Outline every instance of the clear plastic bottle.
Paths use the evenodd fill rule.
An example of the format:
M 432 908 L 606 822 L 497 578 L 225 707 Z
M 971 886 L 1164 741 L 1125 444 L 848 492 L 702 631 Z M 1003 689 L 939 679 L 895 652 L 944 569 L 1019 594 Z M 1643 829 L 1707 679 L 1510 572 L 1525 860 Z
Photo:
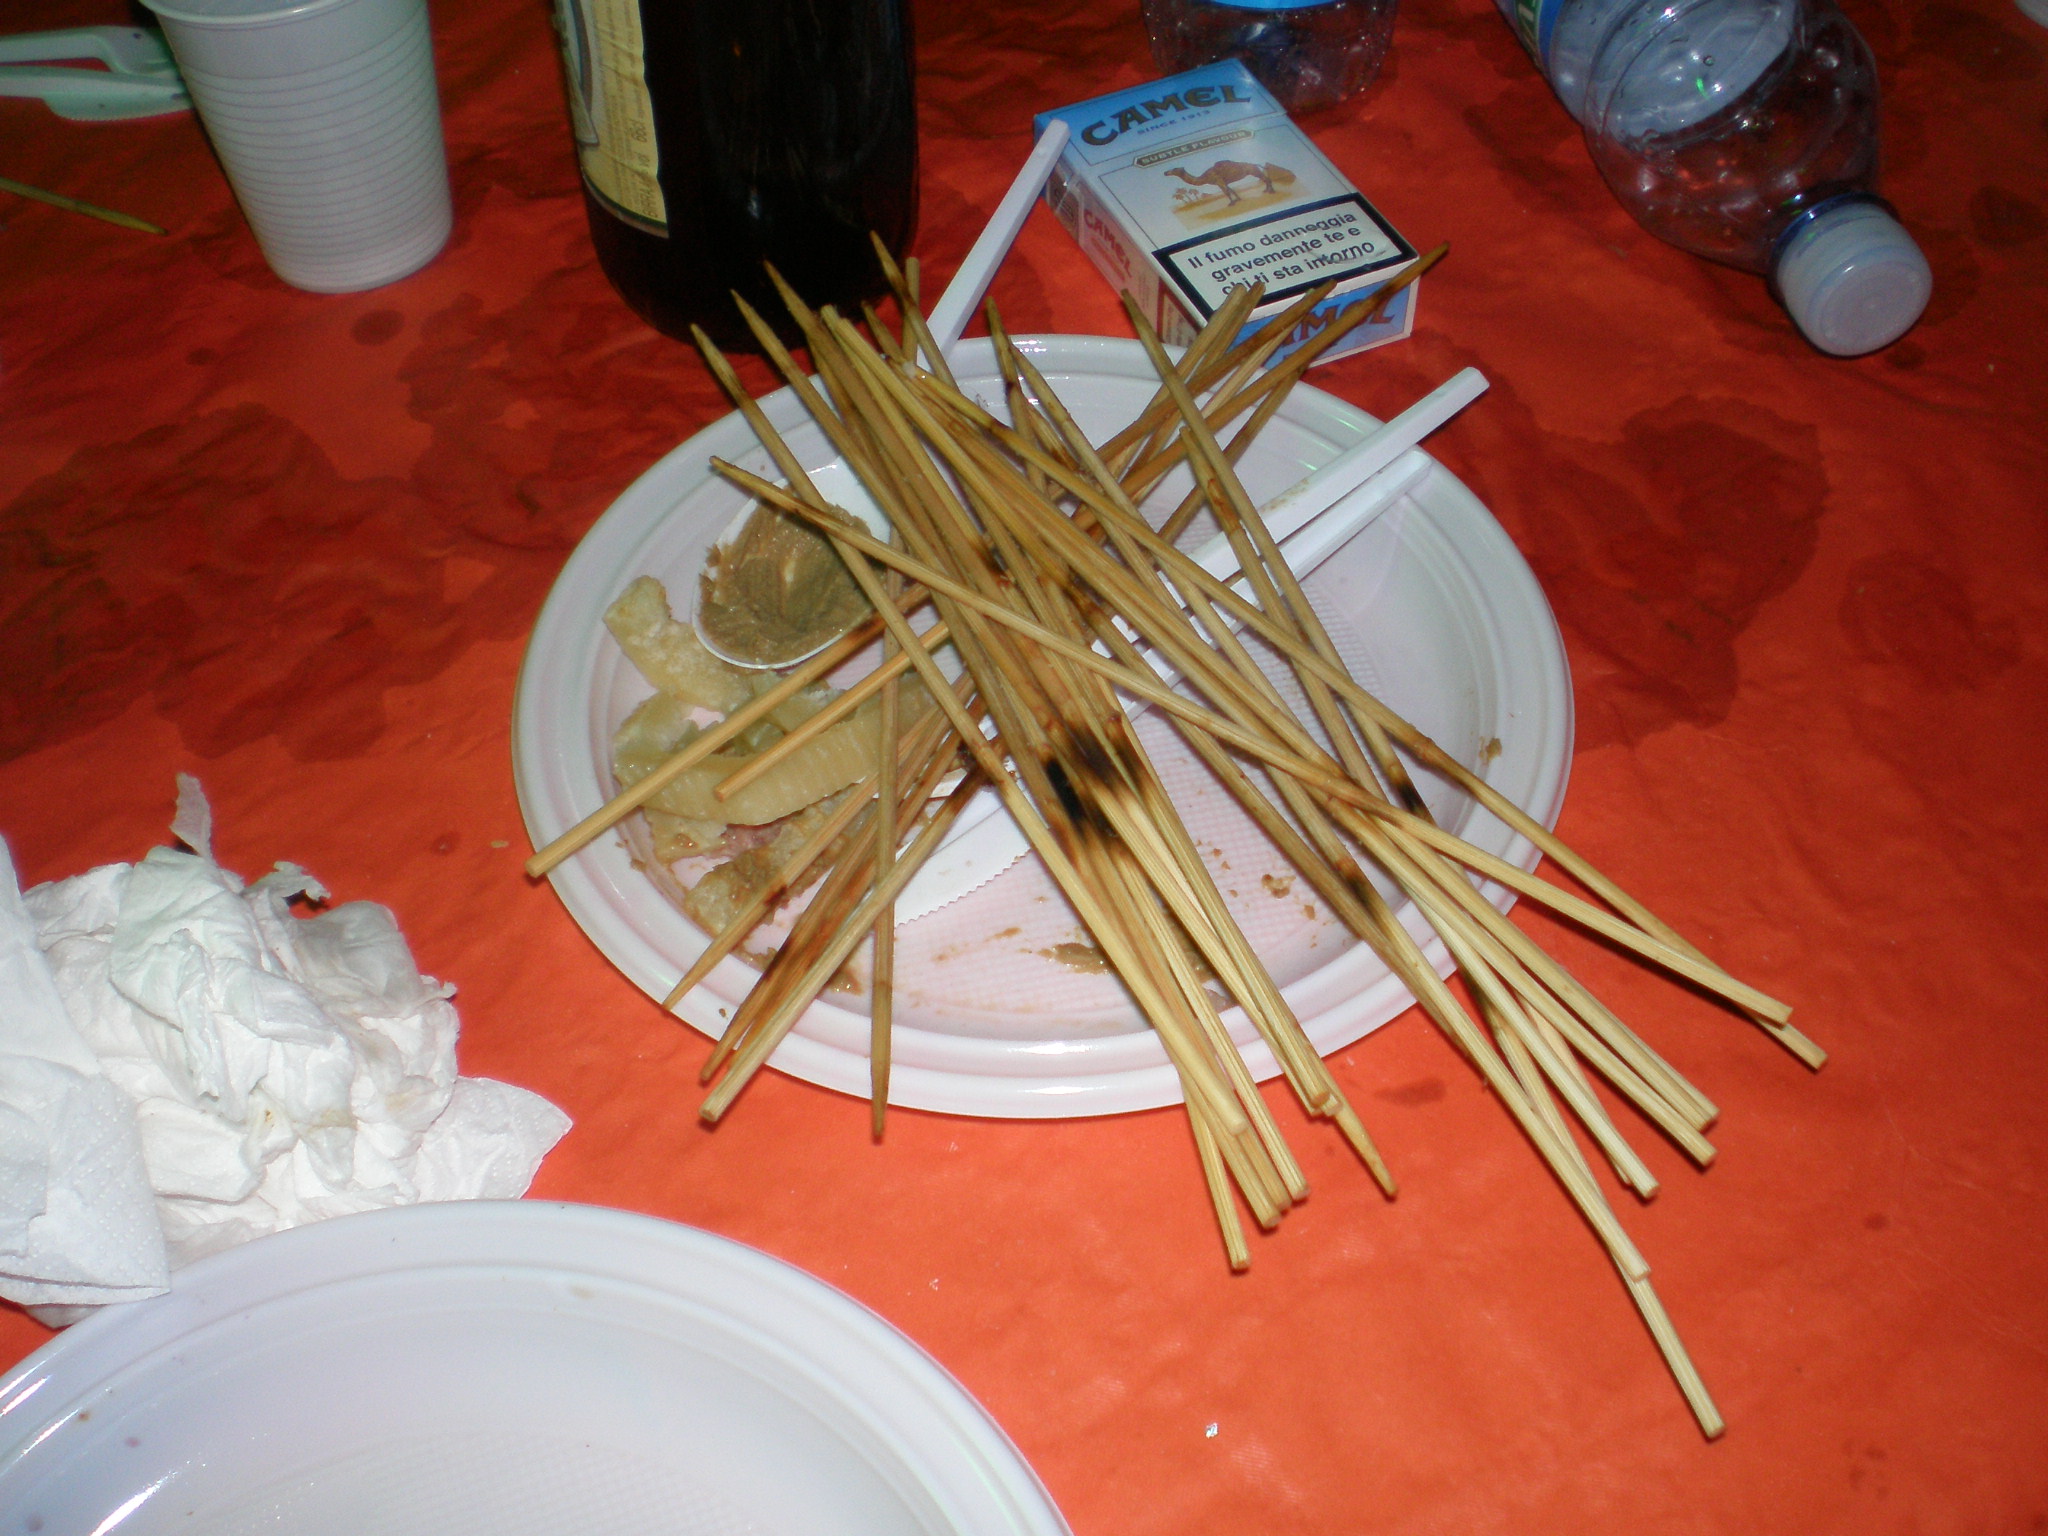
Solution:
M 1583 129 L 1593 157 L 1611 189 L 1645 228 L 1682 249 L 1765 276 L 1803 334 L 1824 353 L 1855 356 L 1890 344 L 1915 323 L 1931 295 L 1931 273 L 1920 250 L 1875 191 L 1879 160 L 1878 91 L 1874 61 L 1861 35 L 1829 0 L 1496 0 Z
M 1143 0 L 1143 11 L 1156 65 L 1170 75 L 1226 58 L 1239 58 L 1259 81 L 1289 111 L 1307 111 L 1336 104 L 1364 90 L 1378 74 L 1391 38 L 1398 0 Z

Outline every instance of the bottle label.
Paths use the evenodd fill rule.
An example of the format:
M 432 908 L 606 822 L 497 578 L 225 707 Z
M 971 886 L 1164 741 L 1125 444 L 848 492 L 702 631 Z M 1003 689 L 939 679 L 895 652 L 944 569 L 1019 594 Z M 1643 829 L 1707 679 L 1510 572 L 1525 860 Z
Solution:
M 637 0 L 556 0 L 555 21 L 561 44 L 581 175 L 588 189 L 620 217 L 652 234 L 667 234 L 667 213 L 658 177 L 659 162 L 651 101 L 645 78 L 644 47 Z
M 1545 63 L 1550 38 L 1563 0 L 1508 0 L 1508 10 L 1512 24 L 1527 49 L 1541 66 Z

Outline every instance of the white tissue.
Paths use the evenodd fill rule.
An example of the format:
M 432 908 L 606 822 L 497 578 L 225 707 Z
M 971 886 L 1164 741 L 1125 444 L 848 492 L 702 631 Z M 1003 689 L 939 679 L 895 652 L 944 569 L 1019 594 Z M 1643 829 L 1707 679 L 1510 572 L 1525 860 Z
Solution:
M 247 1239 L 324 1217 L 419 1201 L 518 1197 L 570 1122 L 553 1104 L 519 1087 L 456 1076 L 453 989 L 420 974 L 389 911 L 368 902 L 348 903 L 302 919 L 289 911 L 293 897 L 326 895 L 306 873 L 287 864 L 247 886 L 207 855 L 212 825 L 196 785 L 182 778 L 177 832 L 199 852 L 157 848 L 136 865 L 111 865 L 16 896 L 10 862 L 0 893 L 0 1295 L 41 1307 L 122 1300 L 163 1290 L 170 1270 Z
M 5 843 L 0 841 L 0 1293 L 27 1304 L 97 1304 L 155 1294 L 167 1286 L 168 1264 L 130 1103 L 105 1073 L 70 1018 L 40 949 Z

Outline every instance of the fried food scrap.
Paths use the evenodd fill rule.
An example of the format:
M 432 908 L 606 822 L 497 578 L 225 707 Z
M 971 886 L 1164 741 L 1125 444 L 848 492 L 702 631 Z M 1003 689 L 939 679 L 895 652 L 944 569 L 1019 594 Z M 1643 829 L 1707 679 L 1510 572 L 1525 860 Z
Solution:
M 700 706 L 724 715 L 753 697 L 751 674 L 720 659 L 706 648 L 688 624 L 675 620 L 663 586 L 652 577 L 643 576 L 632 582 L 604 614 L 605 626 L 645 679 L 686 706 Z
M 880 700 L 871 699 L 723 799 L 715 792 L 722 782 L 821 711 L 838 693 L 822 683 L 789 698 L 730 744 L 670 781 L 643 809 L 657 860 L 666 865 L 687 858 L 730 856 L 699 878 L 683 904 L 691 917 L 714 933 L 758 893 L 849 787 L 874 772 L 880 749 Z M 782 682 L 774 673 L 734 669 L 704 648 L 689 627 L 674 620 L 660 582 L 642 576 L 608 610 L 604 620 L 630 661 L 658 691 L 632 711 L 613 736 L 613 775 L 622 789 L 640 781 L 702 734 L 704 714 L 727 714 Z M 916 678 L 899 681 L 899 722 L 906 728 L 934 706 Z

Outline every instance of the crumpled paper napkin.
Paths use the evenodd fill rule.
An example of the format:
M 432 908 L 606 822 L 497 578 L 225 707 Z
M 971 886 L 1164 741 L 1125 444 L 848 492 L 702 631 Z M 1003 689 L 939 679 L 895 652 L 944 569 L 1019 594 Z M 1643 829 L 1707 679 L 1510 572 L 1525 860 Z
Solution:
M 164 1291 L 170 1270 L 250 1238 L 328 1216 L 425 1201 L 518 1197 L 571 1121 L 544 1098 L 508 1084 L 456 1075 L 454 989 L 420 974 L 390 912 L 370 902 L 350 902 L 302 919 L 288 909 L 294 897 L 326 898 L 314 879 L 289 863 L 248 885 L 210 858 L 210 817 L 196 783 L 183 776 L 175 832 L 193 851 L 157 847 L 136 865 L 111 864 L 19 894 L 11 860 L 0 842 L 0 1293 L 61 1324 L 93 1305 Z

